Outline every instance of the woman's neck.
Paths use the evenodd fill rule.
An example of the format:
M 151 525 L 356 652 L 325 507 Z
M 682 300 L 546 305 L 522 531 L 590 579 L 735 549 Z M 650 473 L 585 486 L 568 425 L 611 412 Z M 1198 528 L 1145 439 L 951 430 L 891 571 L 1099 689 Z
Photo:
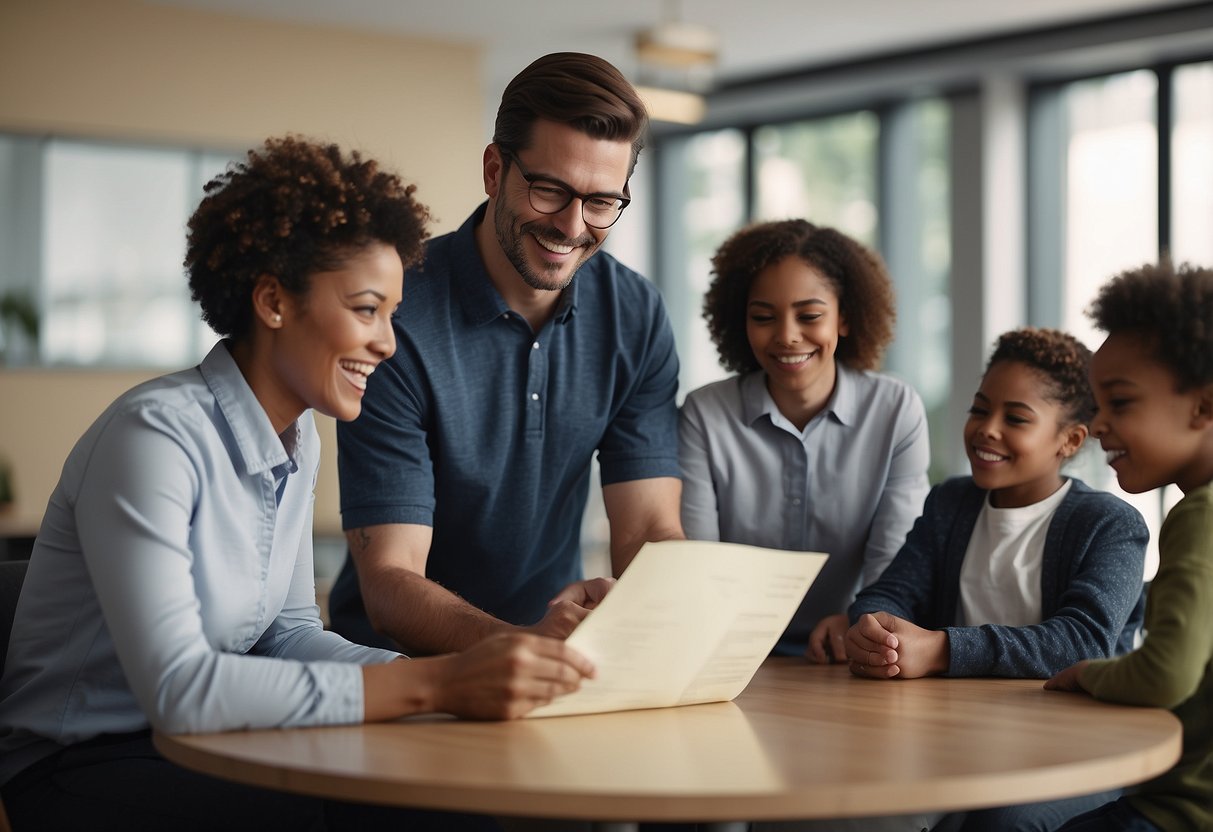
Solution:
M 772 383 L 770 377 L 766 379 L 767 388 L 779 412 L 802 432 L 809 422 L 825 408 L 833 394 L 837 379 L 837 365 L 832 366 L 810 385 L 803 389 L 797 390 L 780 387 Z
M 246 382 L 269 419 L 275 433 L 281 435 L 303 412 L 298 406 L 291 406 L 285 403 L 294 399 L 285 392 L 271 368 L 272 364 L 268 351 L 257 344 L 265 344 L 264 340 L 252 338 L 229 342 L 229 350 Z

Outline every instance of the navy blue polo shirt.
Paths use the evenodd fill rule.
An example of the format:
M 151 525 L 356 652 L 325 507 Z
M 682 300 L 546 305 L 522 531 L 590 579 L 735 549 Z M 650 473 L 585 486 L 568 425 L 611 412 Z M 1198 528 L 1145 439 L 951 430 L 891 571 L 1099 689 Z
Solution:
M 490 281 L 474 242 L 473 229 L 485 216 L 484 204 L 457 231 L 429 241 L 424 265 L 405 274 L 402 303 L 394 319 L 398 351 L 369 378 L 360 418 L 337 426 L 342 520 L 344 529 L 395 523 L 431 525 L 434 533 L 426 575 L 479 608 L 510 623 L 529 625 L 542 618 L 549 600 L 567 584 L 581 578 L 580 527 L 587 498 L 591 457 L 597 450 L 603 485 L 652 477 L 678 477 L 676 389 L 679 371 L 672 332 L 659 294 L 650 282 L 600 250 L 583 264 L 561 298 L 555 316 L 536 334 L 524 318 L 511 311 Z M 367 644 L 384 644 L 366 620 L 349 556 L 329 599 L 334 630 Z

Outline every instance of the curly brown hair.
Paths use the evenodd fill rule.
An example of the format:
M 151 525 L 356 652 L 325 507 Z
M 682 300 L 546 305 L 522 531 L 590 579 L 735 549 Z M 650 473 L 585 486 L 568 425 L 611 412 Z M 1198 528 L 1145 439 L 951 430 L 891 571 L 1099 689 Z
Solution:
M 516 152 L 529 147 L 533 124 L 540 118 L 568 125 L 594 138 L 615 141 L 629 141 L 633 146 L 628 174 L 630 178 L 643 144 L 648 122 L 647 109 L 635 89 L 615 66 L 600 57 L 583 53 L 561 52 L 539 57 L 514 77 L 504 90 L 496 118 L 493 141 L 505 151 Z
M 991 367 L 1000 362 L 1018 362 L 1035 370 L 1046 383 L 1045 398 L 1061 406 L 1066 416 L 1066 424 L 1088 424 L 1094 417 L 1097 408 L 1088 375 L 1092 351 L 1071 334 L 1055 329 L 1025 327 L 1005 333 L 998 338 L 985 369 L 987 373 Z
M 841 314 L 848 324 L 849 335 L 839 339 L 835 358 L 852 369 L 876 369 L 893 334 L 896 315 L 893 288 L 885 265 L 877 254 L 845 234 L 831 228 L 820 227 L 800 218 L 755 224 L 738 231 L 721 245 L 712 259 L 714 277 L 704 298 L 703 313 L 723 367 L 731 372 L 746 373 L 760 368 L 746 335 L 747 304 L 754 278 L 764 269 L 788 257 L 798 257 L 827 278 L 838 295 Z
M 203 319 L 220 335 L 241 339 L 249 334 L 252 321 L 252 293 L 257 280 L 265 274 L 275 276 L 286 290 L 301 295 L 307 292 L 312 274 L 337 268 L 354 253 L 377 241 L 395 247 L 406 269 L 423 258 L 429 209 L 413 199 L 415 188 L 354 151 L 347 158 L 337 145 L 314 142 L 295 136 L 268 139 L 262 148 L 250 150 L 243 162 L 235 163 L 205 186 L 205 196 L 189 221 L 185 264 L 193 300 L 200 302 Z
M 1213 270 L 1186 263 L 1175 268 L 1168 259 L 1120 273 L 1101 288 L 1087 313 L 1098 328 L 1109 333 L 1126 332 L 1138 333 L 1146 340 L 1153 358 L 1169 368 L 1175 375 L 1181 392 L 1213 383 Z

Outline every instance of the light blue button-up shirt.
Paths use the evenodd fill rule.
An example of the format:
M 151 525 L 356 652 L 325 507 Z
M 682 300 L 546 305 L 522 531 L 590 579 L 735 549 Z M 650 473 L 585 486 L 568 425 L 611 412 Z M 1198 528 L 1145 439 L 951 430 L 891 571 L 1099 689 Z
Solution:
M 716 540 L 790 550 L 822 551 L 830 556 L 777 646 L 775 652 L 803 655 L 811 628 L 824 616 L 845 611 L 860 587 L 873 581 L 893 558 L 921 510 L 928 490 L 929 444 L 924 406 L 916 392 L 902 381 L 876 373 L 853 371 L 839 364 L 834 392 L 825 408 L 800 431 L 780 413 L 766 387 L 763 370 L 710 384 L 689 394 L 680 413 L 680 461 L 683 479 L 682 524 L 689 539 Z
M 311 537 L 313 488 L 319 461 L 319 440 L 309 411 L 278 437 L 223 342 L 219 342 L 199 367 L 147 382 L 123 395 L 90 427 L 69 455 L 44 517 L 18 605 L 0 693 L 0 783 L 60 747 L 100 735 L 155 728 L 169 732 L 196 732 L 248 728 L 354 723 L 364 718 L 361 665 L 391 660 L 398 654 L 356 646 L 322 628 L 315 600 Z

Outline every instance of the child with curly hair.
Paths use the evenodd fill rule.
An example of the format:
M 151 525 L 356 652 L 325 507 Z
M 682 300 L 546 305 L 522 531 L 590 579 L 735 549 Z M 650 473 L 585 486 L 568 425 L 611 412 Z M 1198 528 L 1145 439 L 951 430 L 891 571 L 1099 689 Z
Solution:
M 1166 516 L 1159 537 L 1159 569 L 1151 585 L 1145 619 L 1146 636 L 1138 650 L 1116 659 L 1078 661 L 1046 682 L 1047 689 L 1087 692 L 1103 701 L 1171 709 L 1183 724 L 1183 752 L 1176 766 L 1116 800 L 1073 819 L 1062 828 L 1070 832 L 1111 829 L 1145 832 L 1213 829 L 1213 600 L 1213 270 L 1163 262 L 1123 273 L 1101 288 L 1089 314 L 1099 328 L 1109 333 L 1092 360 L 1091 379 L 1100 408 L 1091 430 L 1100 441 L 1122 489 L 1135 494 L 1174 483 L 1185 494 Z
M 795 219 L 755 224 L 736 233 L 720 247 L 713 260 L 715 275 L 704 302 L 704 314 L 724 367 L 739 374 L 689 393 L 680 412 L 679 438 L 683 482 L 681 515 L 686 537 L 784 549 L 826 551 L 830 557 L 774 650 L 777 654 L 807 655 L 816 661 L 844 660 L 845 609 L 861 585 L 871 583 L 893 557 L 920 511 L 928 488 L 929 447 L 925 411 L 919 395 L 903 381 L 874 372 L 892 335 L 895 314 L 891 281 L 878 255 L 839 231 Z
M 1081 448 L 1096 408 L 1087 376 L 1091 352 L 1072 336 L 1056 330 L 1023 328 L 999 337 L 972 403 L 962 436 L 973 475 L 954 478 L 931 489 L 922 514 L 891 564 L 875 583 L 861 591 L 849 609 L 848 654 L 855 675 L 880 680 L 934 675 L 1045 678 L 1078 659 L 1111 656 L 1131 649 L 1140 622 L 1144 555 L 1149 533 L 1140 515 L 1124 501 L 1062 474 L 1062 465 Z M 1048 829 L 1110 798 L 1105 794 L 971 812 L 959 828 L 977 830 Z

